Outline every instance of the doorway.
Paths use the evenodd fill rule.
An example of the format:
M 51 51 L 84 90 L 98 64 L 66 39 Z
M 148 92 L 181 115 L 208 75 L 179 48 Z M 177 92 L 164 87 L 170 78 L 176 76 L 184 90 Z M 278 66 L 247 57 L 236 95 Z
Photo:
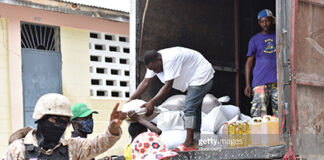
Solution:
M 62 93 L 61 63 L 61 55 L 59 47 L 59 27 L 48 26 L 28 23 L 21 23 L 21 37 L 22 59 L 22 70 L 23 92 L 24 121 L 24 126 L 31 126 L 35 127 L 35 123 L 32 117 L 37 100 L 43 95 L 47 93 Z

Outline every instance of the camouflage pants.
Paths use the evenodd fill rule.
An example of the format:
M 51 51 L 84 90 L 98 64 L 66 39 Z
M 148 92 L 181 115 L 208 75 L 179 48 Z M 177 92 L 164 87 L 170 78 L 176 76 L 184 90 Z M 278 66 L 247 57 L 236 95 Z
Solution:
M 261 117 L 265 115 L 267 115 L 267 109 L 270 103 L 271 105 L 274 116 L 275 114 L 278 118 L 278 94 L 277 83 L 271 83 L 269 84 L 257 86 L 253 88 L 253 92 L 254 94 L 253 99 L 251 103 L 252 104 L 251 111 L 251 116 L 254 117 Z

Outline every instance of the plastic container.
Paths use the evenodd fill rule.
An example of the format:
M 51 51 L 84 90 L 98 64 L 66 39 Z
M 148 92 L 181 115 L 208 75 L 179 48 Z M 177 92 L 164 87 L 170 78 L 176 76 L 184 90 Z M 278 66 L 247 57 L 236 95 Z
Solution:
M 276 145 L 280 144 L 279 129 L 279 119 L 277 117 L 273 116 L 271 118 L 270 116 L 270 121 L 267 122 L 267 126 L 268 132 L 267 130 L 268 136 L 268 141 L 269 139 L 268 145 L 273 146 L 271 145 Z
M 268 133 L 269 129 L 269 123 L 271 120 L 271 116 L 267 115 L 265 115 L 265 117 L 264 115 L 262 119 L 261 132 L 261 144 L 264 145 L 268 145 L 270 141 L 269 140 L 269 131 Z
M 263 132 L 262 127 L 262 118 L 260 117 L 254 117 L 252 118 L 251 127 L 251 144 L 254 145 L 262 145 L 262 136 Z
M 228 140 L 228 126 L 229 126 L 227 122 L 223 124 L 222 130 L 222 134 L 220 135 L 221 137 L 222 138 L 226 140 Z
M 252 144 L 255 145 L 271 146 L 280 144 L 279 129 L 279 120 L 277 117 L 268 115 L 266 115 L 262 117 L 264 118 L 258 117 L 256 117 L 252 118 L 251 129 L 251 134 Z
M 237 122 L 236 129 L 236 134 L 238 135 L 242 135 L 243 134 L 242 127 L 242 123 L 241 122 Z
M 228 122 L 224 123 L 224 125 L 222 129 L 222 134 L 224 135 L 228 135 L 228 123 L 226 123 Z
M 244 142 L 243 133 L 242 124 L 243 126 L 242 122 L 237 122 L 236 129 L 236 137 L 237 137 L 236 139 L 237 143 L 237 147 L 244 147 Z
M 228 127 L 228 140 L 229 144 L 228 142 L 228 147 L 234 148 L 235 147 L 236 147 L 235 143 L 231 143 L 234 141 L 235 141 L 236 137 L 236 122 L 233 122 L 229 124 Z
M 245 120 L 243 123 L 242 127 L 243 133 L 244 134 L 250 134 L 250 127 L 249 123 Z
M 242 125 L 243 137 L 244 147 L 249 147 L 247 146 L 251 145 L 251 140 L 250 131 L 250 127 L 249 122 L 248 124 L 246 120 L 245 120 Z
M 235 135 L 236 133 L 236 128 L 235 130 L 236 126 L 236 122 L 232 122 L 234 123 L 230 123 L 228 126 L 228 135 Z

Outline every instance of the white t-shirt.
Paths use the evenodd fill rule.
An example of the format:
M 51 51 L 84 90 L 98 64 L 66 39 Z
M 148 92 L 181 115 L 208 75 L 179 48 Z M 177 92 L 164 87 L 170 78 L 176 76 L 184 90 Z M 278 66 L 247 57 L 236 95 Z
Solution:
M 173 47 L 164 49 L 157 51 L 162 55 L 163 72 L 156 74 L 151 70 L 147 69 L 146 73 L 145 78 L 151 78 L 157 75 L 161 82 L 164 83 L 167 81 L 174 79 L 172 87 L 183 92 L 187 90 L 188 86 L 197 86 L 204 85 L 212 79 L 214 75 L 214 71 L 211 64 L 198 52 L 194 50 L 182 47 Z

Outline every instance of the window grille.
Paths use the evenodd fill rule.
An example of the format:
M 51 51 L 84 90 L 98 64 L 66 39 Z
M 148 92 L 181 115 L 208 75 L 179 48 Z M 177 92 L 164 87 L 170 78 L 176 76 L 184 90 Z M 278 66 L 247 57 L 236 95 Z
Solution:
M 107 33 L 95 32 L 90 32 L 89 36 L 90 40 L 89 48 L 90 72 L 91 85 L 90 89 L 90 93 L 92 98 L 106 99 L 125 99 L 129 98 L 129 87 L 130 89 L 129 80 L 129 57 L 130 59 L 129 50 L 129 39 L 127 36 Z
M 28 23 L 21 23 L 21 47 L 24 48 L 34 49 L 38 50 L 55 51 L 59 51 L 59 28 L 57 27 L 43 25 Z

